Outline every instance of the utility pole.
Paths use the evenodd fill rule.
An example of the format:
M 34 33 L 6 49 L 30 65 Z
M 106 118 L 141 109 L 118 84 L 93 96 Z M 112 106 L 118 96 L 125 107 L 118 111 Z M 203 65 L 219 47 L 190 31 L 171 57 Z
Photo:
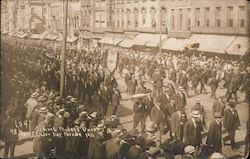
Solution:
M 162 30 L 162 9 L 160 9 L 160 36 L 159 49 L 159 53 L 161 53 L 161 46 L 162 36 L 161 38 Z
M 64 19 L 63 36 L 63 43 L 62 48 L 61 63 L 60 80 L 60 97 L 64 98 L 65 86 L 65 70 L 66 60 L 65 58 L 66 52 L 67 46 L 66 48 L 67 42 L 66 44 L 67 38 L 67 24 L 68 8 L 68 0 L 64 0 Z
M 115 34 L 115 31 L 114 33 L 115 27 L 115 3 L 117 2 L 113 1 L 112 0 L 111 3 L 112 3 L 113 2 L 114 4 L 114 6 L 111 4 L 112 5 L 113 6 L 112 9 L 113 7 L 112 12 L 113 15 L 111 16 L 113 17 L 112 22 L 112 27 L 113 35 L 112 39 L 113 41 L 113 47 L 114 45 L 114 40 L 115 36 L 114 38 Z

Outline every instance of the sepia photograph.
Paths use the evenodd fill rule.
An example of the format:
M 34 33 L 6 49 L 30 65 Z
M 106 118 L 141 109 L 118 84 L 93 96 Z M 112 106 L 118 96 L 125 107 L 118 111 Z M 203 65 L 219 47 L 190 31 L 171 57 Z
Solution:
M 250 19 L 250 2 L 246 0 L 1 0 L 1 12 L 0 85 L 0 158 L 34 159 L 38 158 L 47 159 L 243 159 L 248 158 L 249 152 L 250 51 L 249 47 Z

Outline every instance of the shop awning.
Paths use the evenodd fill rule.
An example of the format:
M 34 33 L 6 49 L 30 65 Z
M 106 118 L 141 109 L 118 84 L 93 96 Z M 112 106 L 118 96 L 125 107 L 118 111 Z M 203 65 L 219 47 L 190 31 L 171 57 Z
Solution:
M 186 39 L 170 38 L 166 40 L 165 40 L 162 45 L 162 49 L 171 50 L 177 51 L 181 51 L 185 49 L 184 48 L 186 44 L 187 40 Z
M 24 33 L 18 36 L 18 37 L 22 39 L 27 37 L 29 35 L 26 33 Z
M 8 34 L 8 31 L 2 31 L 1 34 L 3 35 Z
M 241 55 L 245 55 L 245 53 L 249 48 L 249 39 L 248 37 L 238 36 L 237 36 L 233 42 L 228 46 L 230 47 L 227 47 L 226 52 L 229 54 Z
M 120 46 L 126 48 L 131 48 L 133 45 L 133 39 L 124 39 L 123 41 L 118 44 Z
M 67 42 L 73 43 L 74 42 L 79 38 L 77 37 L 67 37 Z
M 160 41 L 160 34 L 156 34 L 152 36 L 149 42 L 146 43 L 146 46 L 153 47 L 157 47 L 159 45 Z M 161 41 L 163 42 L 167 37 L 167 35 L 161 35 Z
M 155 34 L 147 34 L 141 33 L 137 35 L 133 40 L 133 45 L 143 45 L 141 46 L 146 45 L 147 42 L 151 41 L 151 40 L 154 35 Z
M 109 37 L 106 37 L 102 38 L 102 39 L 98 41 L 100 43 L 114 45 L 116 45 L 122 41 L 124 39 L 118 38 Z
M 29 37 L 32 39 L 40 39 L 41 37 L 41 35 L 39 34 L 33 34 Z
M 40 37 L 41 40 L 45 38 L 49 33 L 50 32 L 46 31 L 42 33 Z
M 199 48 L 196 50 L 210 52 L 221 53 L 225 53 L 226 48 L 235 40 L 236 36 L 231 36 L 215 35 L 206 35 L 205 38 L 203 34 L 199 39 L 204 39 L 199 41 Z M 199 34 L 198 36 L 200 36 Z
M 67 37 L 67 42 L 73 43 L 74 42 L 79 38 L 77 37 Z M 62 41 L 63 39 L 63 37 L 60 37 L 55 40 L 57 41 Z

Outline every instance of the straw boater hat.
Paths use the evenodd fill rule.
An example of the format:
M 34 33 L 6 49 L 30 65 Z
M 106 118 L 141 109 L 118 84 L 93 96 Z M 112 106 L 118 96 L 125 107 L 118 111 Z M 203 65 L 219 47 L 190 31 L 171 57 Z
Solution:
M 46 101 L 46 97 L 42 96 L 40 96 L 37 100 L 40 102 L 45 102 Z
M 82 111 L 79 115 L 79 116 L 83 117 L 87 115 L 87 112 L 86 111 Z
M 46 116 L 46 119 L 51 120 L 53 120 L 55 116 L 54 114 L 49 112 Z
M 180 91 L 184 91 L 184 88 L 181 86 L 180 86 L 178 88 Z
M 35 92 L 31 94 L 32 99 L 33 98 L 36 98 L 40 95 L 36 92 Z
M 201 99 L 196 98 L 198 99 L 194 100 L 196 101 L 196 104 L 201 104 Z
M 146 127 L 146 131 L 151 132 L 155 130 L 156 128 L 154 123 L 155 122 L 149 121 Z
M 199 118 L 200 116 L 200 114 L 198 110 L 192 110 L 191 114 L 190 115 L 195 118 Z
M 225 158 L 221 153 L 215 152 L 211 155 L 211 157 L 209 158 L 214 159 L 224 159 Z
M 48 111 L 49 110 L 45 107 L 41 107 L 38 111 L 40 113 L 47 113 Z
M 184 152 L 187 154 L 191 154 L 195 152 L 196 150 L 194 146 L 189 145 L 184 148 Z

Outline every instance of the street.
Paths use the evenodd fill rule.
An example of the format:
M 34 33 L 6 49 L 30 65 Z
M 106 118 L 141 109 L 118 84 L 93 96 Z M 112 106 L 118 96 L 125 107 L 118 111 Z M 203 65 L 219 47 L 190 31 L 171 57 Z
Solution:
M 222 153 L 227 155 L 224 157 L 231 157 L 233 158 L 243 156 L 245 148 L 244 141 L 246 134 L 246 123 L 249 116 L 249 107 L 247 103 L 243 102 L 244 98 L 244 94 L 238 92 L 239 102 L 236 107 L 239 114 L 241 125 L 241 129 L 236 132 L 236 141 L 240 147 L 239 149 L 233 151 L 229 145 L 223 146 L 222 149 Z M 117 114 L 124 128 L 128 130 L 132 129 L 133 121 L 133 103 L 127 93 L 125 93 L 126 87 L 124 80 L 124 77 L 120 77 L 116 72 L 115 76 L 117 80 L 119 88 L 121 92 L 122 98 L 121 105 L 118 107 Z M 195 99 L 200 98 L 207 114 L 207 118 L 208 124 L 213 120 L 212 113 L 212 108 L 213 100 L 210 98 L 211 92 L 209 87 L 206 87 L 207 91 L 207 94 L 202 94 L 196 95 L 192 94 L 194 91 L 190 91 L 190 97 L 187 102 L 188 106 L 186 110 L 187 115 L 189 116 L 191 108 L 195 103 Z M 25 136 L 19 136 L 19 140 L 17 143 L 15 153 L 15 157 L 22 158 L 27 158 L 34 157 L 33 148 L 33 142 L 32 138 Z M 1 140 L 0 149 L 0 156 L 2 156 L 4 149 L 4 144 Z M 217 89 L 217 95 L 221 93 L 225 93 L 226 89 Z M 152 84 L 146 81 L 146 87 L 152 89 Z M 203 137 L 203 145 L 206 141 L 206 137 Z M 227 135 L 223 129 L 223 137 Z M 108 109 L 108 114 L 110 113 L 110 109 Z M 140 124 L 137 129 L 140 130 Z

